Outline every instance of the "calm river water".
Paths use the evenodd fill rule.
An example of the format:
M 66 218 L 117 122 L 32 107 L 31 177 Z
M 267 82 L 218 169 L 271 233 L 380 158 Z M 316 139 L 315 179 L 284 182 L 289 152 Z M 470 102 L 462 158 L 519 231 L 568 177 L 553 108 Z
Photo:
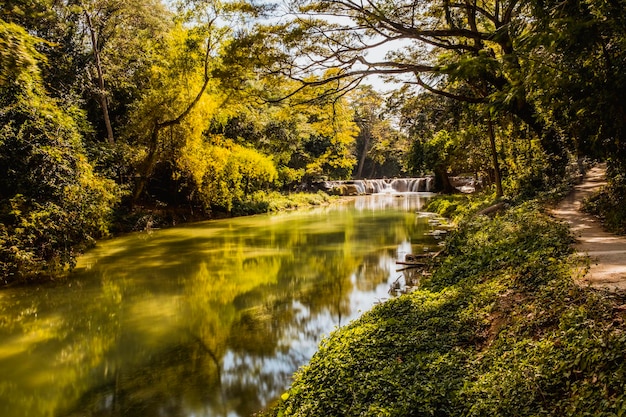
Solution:
M 272 403 L 290 384 L 292 374 L 310 359 L 322 337 L 388 297 L 389 286 L 401 275 L 394 262 L 408 253 L 436 248 L 437 241 L 425 234 L 431 227 L 415 214 L 428 194 L 363 196 L 341 205 L 304 211 L 205 222 L 148 233 L 139 233 L 99 243 L 97 247 L 81 258 L 77 269 L 66 282 L 42 286 L 0 290 L 0 417 L 118 416 L 123 417 L 168 416 L 248 416 Z

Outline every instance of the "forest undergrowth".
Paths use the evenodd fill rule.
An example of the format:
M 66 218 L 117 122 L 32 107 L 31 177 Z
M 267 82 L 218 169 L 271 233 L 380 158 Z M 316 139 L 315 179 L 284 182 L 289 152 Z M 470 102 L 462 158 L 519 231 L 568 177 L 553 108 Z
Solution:
M 430 277 L 422 281 L 418 290 L 379 305 L 354 322 L 333 332 L 323 340 L 311 361 L 297 372 L 292 386 L 266 415 L 277 416 L 618 416 L 626 415 L 626 365 L 623 353 L 626 349 L 626 295 L 576 285 L 576 274 L 584 274 L 588 260 L 573 255 L 572 238 L 567 225 L 549 216 L 541 205 L 535 202 L 515 204 L 491 217 L 466 213 L 446 242 L 444 256 L 439 256 Z M 449 210 L 449 214 L 466 210 L 468 205 L 460 205 L 458 210 Z M 432 207 L 449 207 L 449 203 L 438 201 Z

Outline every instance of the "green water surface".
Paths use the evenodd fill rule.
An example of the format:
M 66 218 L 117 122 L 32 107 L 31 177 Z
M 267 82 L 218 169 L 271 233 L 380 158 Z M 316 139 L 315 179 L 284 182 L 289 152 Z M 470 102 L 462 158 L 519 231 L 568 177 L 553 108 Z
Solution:
M 292 374 L 311 357 L 322 337 L 388 297 L 389 286 L 401 275 L 395 262 L 407 253 L 437 248 L 435 238 L 425 235 L 432 227 L 415 213 L 429 196 L 419 194 L 364 196 L 343 204 L 311 210 L 205 222 L 164 230 L 139 233 L 103 242 L 80 259 L 77 269 L 66 281 L 40 286 L 0 290 L 0 417 L 87 416 L 248 416 L 272 403 L 289 386 Z

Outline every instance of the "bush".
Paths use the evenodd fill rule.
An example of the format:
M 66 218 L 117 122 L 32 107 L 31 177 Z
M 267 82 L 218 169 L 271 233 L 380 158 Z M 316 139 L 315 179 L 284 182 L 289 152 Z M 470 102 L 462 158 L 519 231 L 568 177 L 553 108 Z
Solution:
M 472 215 L 481 209 L 490 206 L 496 202 L 495 193 L 481 193 L 472 195 L 468 194 L 438 195 L 430 200 L 425 208 L 425 211 L 433 212 L 450 219 L 454 221 L 458 221 L 467 216 Z
M 253 149 L 226 140 L 218 144 L 211 144 L 201 141 L 190 142 L 182 153 L 177 163 L 182 175 L 191 179 L 192 187 L 207 213 L 214 209 L 231 213 L 237 205 L 242 214 L 246 212 L 245 205 L 255 206 L 253 202 L 246 203 L 250 196 L 259 191 L 267 189 L 274 184 L 278 177 L 278 173 L 271 158 Z
M 324 192 L 310 193 L 302 193 L 282 194 L 278 192 L 269 192 L 257 191 L 242 201 L 233 205 L 232 215 L 245 215 L 284 211 L 292 209 L 316 206 L 326 204 L 330 201 L 330 197 Z
M 431 279 L 430 285 L 441 288 L 471 279 L 487 279 L 492 273 L 497 274 L 505 273 L 511 280 L 511 284 L 529 289 L 545 284 L 546 279 L 550 279 L 562 262 L 572 251 L 570 244 L 574 242 L 566 224 L 557 222 L 545 215 L 540 213 L 539 209 L 528 202 L 492 219 L 485 216 L 476 216 L 462 222 L 446 241 L 446 248 L 450 256 L 444 260 Z
M 109 214 L 118 197 L 113 182 L 98 177 L 85 157 L 80 135 L 72 118 L 57 107 L 55 102 L 43 93 L 35 80 L 26 80 L 20 89 L 0 89 L 0 153 L 0 274 L 5 284 L 36 278 L 57 276 L 73 266 L 77 255 L 96 238 L 107 234 Z

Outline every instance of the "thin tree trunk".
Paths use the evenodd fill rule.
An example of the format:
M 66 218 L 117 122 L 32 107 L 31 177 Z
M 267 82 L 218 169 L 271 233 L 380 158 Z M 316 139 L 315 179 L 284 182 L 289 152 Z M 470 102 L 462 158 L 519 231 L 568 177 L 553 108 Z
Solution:
M 493 122 L 489 117 L 487 120 L 488 133 L 490 141 L 490 145 L 491 149 L 494 172 L 496 188 L 496 197 L 503 197 L 503 192 L 501 174 L 497 153 L 493 123 Z
M 435 167 L 434 171 L 439 190 L 445 194 L 451 194 L 459 192 L 459 190 L 451 184 L 448 173 L 445 167 Z
M 107 133 L 107 140 L 109 144 L 114 145 L 114 137 L 108 109 L 108 99 L 106 93 L 102 67 L 100 57 L 96 34 L 93 25 L 91 17 L 85 9 L 84 14 L 86 19 L 88 28 L 91 36 L 92 47 L 98 79 L 98 98 L 102 110 L 105 126 Z
M 370 133 L 368 128 L 365 129 L 367 129 L 364 133 L 364 144 L 363 149 L 361 154 L 357 171 L 356 176 L 356 178 L 362 178 L 362 176 L 364 165 L 371 139 L 370 138 Z
M 204 79 L 203 84 L 194 98 L 188 105 L 176 118 L 163 122 L 155 122 L 153 128 L 148 146 L 148 153 L 139 169 L 139 177 L 136 183 L 131 204 L 134 205 L 141 196 L 158 160 L 158 141 L 160 132 L 165 128 L 174 126 L 180 124 L 194 108 L 200 100 L 206 89 L 210 80 L 209 73 L 210 41 L 207 41 L 207 48 L 205 56 L 204 69 Z M 230 96 L 227 96 L 221 105 L 223 105 L 229 100 Z
M 132 204 L 139 200 L 155 167 L 157 160 L 158 140 L 159 134 L 162 128 L 158 123 L 155 123 L 152 131 L 148 149 L 148 152 L 146 157 L 140 166 L 138 171 L 139 175 L 133 193 Z

